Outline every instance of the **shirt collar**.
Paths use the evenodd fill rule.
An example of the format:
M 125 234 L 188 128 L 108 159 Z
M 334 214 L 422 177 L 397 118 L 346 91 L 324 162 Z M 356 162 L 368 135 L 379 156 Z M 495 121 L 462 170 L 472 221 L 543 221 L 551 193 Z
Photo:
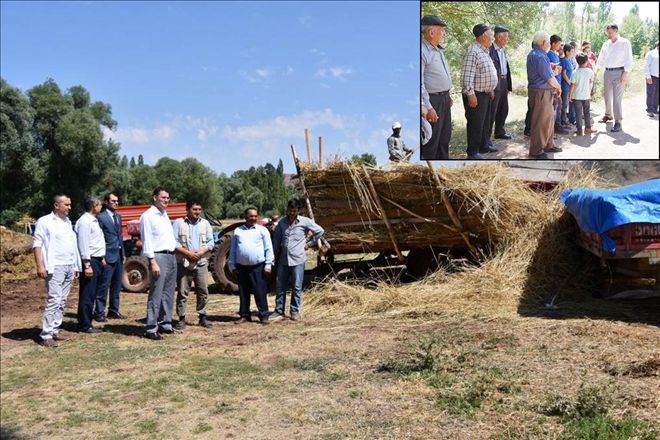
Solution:
M 500 47 L 494 42 L 493 41 L 493 46 L 494 46 L 496 51 L 502 50 L 504 49 Z
M 196 225 L 201 222 L 202 218 L 200 216 L 196 222 L 192 222 L 187 215 L 184 217 L 184 221 L 191 225 Z
M 442 50 L 444 49 L 444 47 L 440 45 L 436 46 L 434 46 L 425 39 L 423 39 L 423 42 L 429 49 Z

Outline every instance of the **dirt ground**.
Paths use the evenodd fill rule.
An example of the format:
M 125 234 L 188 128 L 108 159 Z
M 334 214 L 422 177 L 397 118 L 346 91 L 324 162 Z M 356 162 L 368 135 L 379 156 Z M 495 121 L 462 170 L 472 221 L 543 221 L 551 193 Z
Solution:
M 156 343 L 141 338 L 146 295 L 122 293 L 122 310 L 129 319 L 104 323 L 104 334 L 90 336 L 74 333 L 77 287 L 71 291 L 61 332 L 69 339 L 54 350 L 36 345 L 45 293 L 42 280 L 31 279 L 2 282 L 0 351 L 2 366 L 2 438 L 159 438 L 308 439 L 545 439 L 574 438 L 566 421 L 548 413 L 554 402 L 576 400 L 582 391 L 596 389 L 611 402 L 608 417 L 645 427 L 639 432 L 657 433 L 660 395 L 660 300 L 611 304 L 600 300 L 560 301 L 558 310 L 520 309 L 514 304 L 448 302 L 443 312 L 427 314 L 397 314 L 395 310 L 371 316 L 354 315 L 341 308 L 332 313 L 303 312 L 304 322 L 280 321 L 265 327 L 257 324 L 233 325 L 238 305 L 237 296 L 211 294 L 208 316 L 215 326 L 207 331 L 193 324 L 183 332 Z

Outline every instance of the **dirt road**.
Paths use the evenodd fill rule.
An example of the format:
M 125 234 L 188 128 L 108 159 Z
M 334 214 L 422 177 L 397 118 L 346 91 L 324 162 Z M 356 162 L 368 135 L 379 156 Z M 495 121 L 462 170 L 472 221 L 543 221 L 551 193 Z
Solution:
M 591 111 L 594 122 L 593 126 L 598 132 L 589 136 L 559 135 L 555 144 L 563 149 L 561 153 L 549 154 L 550 158 L 563 160 L 572 159 L 582 160 L 615 159 L 659 159 L 659 127 L 658 116 L 651 118 L 647 116 L 645 109 L 645 96 L 642 92 L 634 95 L 624 95 L 623 105 L 624 119 L 622 123 L 623 131 L 616 133 L 609 132 L 614 123 L 597 123 L 604 113 L 604 103 L 601 98 L 591 103 Z M 521 129 L 525 111 L 527 107 L 526 98 L 509 95 L 510 112 L 507 125 L 508 133 L 514 137 L 510 140 L 494 140 L 495 146 L 501 151 L 483 155 L 489 159 L 528 159 L 529 138 L 524 137 Z

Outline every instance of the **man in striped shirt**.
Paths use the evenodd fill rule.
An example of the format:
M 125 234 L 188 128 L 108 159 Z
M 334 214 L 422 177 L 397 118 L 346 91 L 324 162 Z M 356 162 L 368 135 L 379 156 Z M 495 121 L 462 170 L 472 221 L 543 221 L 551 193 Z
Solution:
M 494 91 L 498 84 L 498 73 L 489 54 L 489 49 L 494 40 L 491 29 L 486 24 L 478 24 L 472 29 L 476 40 L 468 49 L 465 55 L 461 75 L 462 94 L 467 122 L 467 153 L 468 159 L 482 159 L 481 153 L 487 153 L 495 151 L 488 144 L 488 130 L 490 123 L 492 104 L 494 97 Z

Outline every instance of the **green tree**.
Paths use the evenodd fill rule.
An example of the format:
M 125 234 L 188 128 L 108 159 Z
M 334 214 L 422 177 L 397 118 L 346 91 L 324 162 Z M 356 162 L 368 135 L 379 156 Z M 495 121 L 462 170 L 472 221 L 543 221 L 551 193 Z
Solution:
M 129 168 L 135 168 L 137 165 L 134 157 L 131 157 L 129 165 Z
M 137 165 L 140 166 L 144 165 L 144 159 L 142 154 L 139 154 L 138 158 Z
M 636 3 L 631 9 L 628 14 L 623 20 L 620 26 L 620 31 L 621 35 L 628 39 L 631 44 L 633 55 L 637 57 L 644 55 L 648 49 L 647 44 L 647 37 L 646 33 L 647 29 L 644 23 L 639 16 L 639 7 Z
M 611 9 L 612 5 L 611 2 L 599 2 L 598 8 L 597 8 L 595 21 L 590 29 L 589 40 L 591 43 L 593 53 L 599 54 L 603 44 L 607 40 L 606 27 L 611 21 Z
M 0 143 L 1 147 L 0 168 L 0 210 L 2 214 L 0 224 L 11 225 L 24 213 L 36 214 L 34 207 L 44 205 L 46 201 L 44 190 L 49 156 L 47 152 L 39 149 L 34 139 L 32 128 L 35 113 L 25 95 L 18 89 L 7 83 L 4 79 L 0 79 Z
M 348 161 L 354 164 L 362 164 L 370 166 L 376 166 L 377 164 L 375 155 L 368 153 L 364 153 L 360 155 L 353 155 Z

